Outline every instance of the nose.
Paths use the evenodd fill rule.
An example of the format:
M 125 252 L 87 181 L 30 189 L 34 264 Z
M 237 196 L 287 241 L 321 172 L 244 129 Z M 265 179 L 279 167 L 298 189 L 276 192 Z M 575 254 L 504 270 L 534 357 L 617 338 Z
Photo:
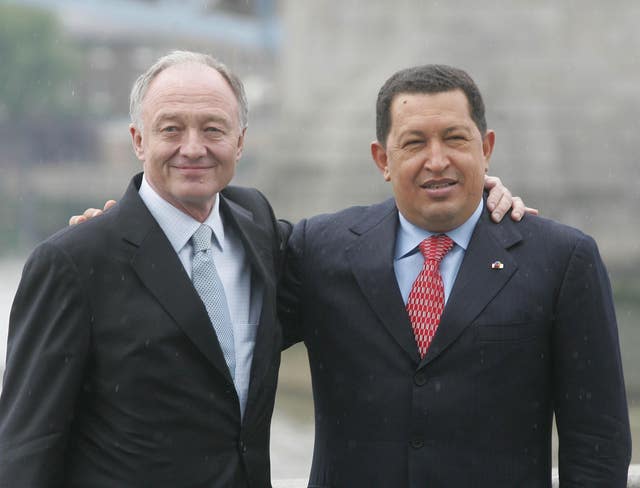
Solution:
M 185 131 L 183 140 L 180 149 L 180 154 L 189 159 L 195 160 L 205 156 L 206 154 L 206 148 L 202 136 L 198 130 L 194 129 L 189 129 Z
M 436 140 L 430 140 L 426 150 L 424 164 L 424 168 L 434 173 L 438 173 L 444 171 L 449 165 L 448 157 L 443 142 Z

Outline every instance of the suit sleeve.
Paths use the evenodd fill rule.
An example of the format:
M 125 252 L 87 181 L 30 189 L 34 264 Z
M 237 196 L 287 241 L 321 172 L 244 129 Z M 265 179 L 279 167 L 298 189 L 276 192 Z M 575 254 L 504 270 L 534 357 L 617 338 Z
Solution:
M 304 238 L 307 221 L 303 220 L 294 226 L 290 234 L 286 248 L 283 274 L 278 289 L 278 316 L 283 328 L 283 348 L 287 348 L 304 339 L 302 328 L 302 309 L 301 305 L 302 287 L 302 268 L 304 249 Z
M 21 282 L 14 300 L 10 317 L 6 367 L 0 403 L 0 486 L 27 486 L 31 488 L 62 486 L 64 474 L 65 453 L 77 398 L 82 385 L 89 340 L 90 314 L 77 271 L 67 256 L 52 245 L 46 243 L 36 249 L 25 265 Z
M 595 243 L 590 237 L 583 236 L 576 245 L 569 261 L 558 298 L 553 334 L 555 407 L 559 439 L 559 461 L 560 487 L 592 487 L 621 488 L 626 487 L 628 465 L 630 461 L 631 439 L 616 320 L 609 280 Z

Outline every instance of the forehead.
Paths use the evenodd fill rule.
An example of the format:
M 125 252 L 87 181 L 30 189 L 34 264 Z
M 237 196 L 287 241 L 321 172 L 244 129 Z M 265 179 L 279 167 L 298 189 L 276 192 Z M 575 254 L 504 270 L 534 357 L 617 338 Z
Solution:
M 468 101 L 462 90 L 457 89 L 450 91 L 435 93 L 400 93 L 395 96 L 391 105 L 391 121 L 392 129 L 397 129 L 401 126 L 416 123 L 427 124 L 433 122 L 454 120 L 460 123 L 464 121 L 473 124 Z
M 218 71 L 211 67 L 196 63 L 185 63 L 168 67 L 156 76 L 151 82 L 142 102 L 143 112 L 154 112 L 167 107 L 180 108 L 188 110 L 208 109 L 237 110 L 238 106 L 236 97 L 228 83 Z

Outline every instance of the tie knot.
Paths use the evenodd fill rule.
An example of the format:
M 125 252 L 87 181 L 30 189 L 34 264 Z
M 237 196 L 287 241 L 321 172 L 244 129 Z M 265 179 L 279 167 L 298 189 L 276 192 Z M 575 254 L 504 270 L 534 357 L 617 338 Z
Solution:
M 434 260 L 439 263 L 449 251 L 453 247 L 454 243 L 451 238 L 443 234 L 440 234 L 432 236 L 425 239 L 419 244 L 419 248 L 425 259 L 426 260 Z
M 211 248 L 212 229 L 208 225 L 202 224 L 194 233 L 191 239 L 193 247 L 194 254 L 203 251 L 205 251 Z

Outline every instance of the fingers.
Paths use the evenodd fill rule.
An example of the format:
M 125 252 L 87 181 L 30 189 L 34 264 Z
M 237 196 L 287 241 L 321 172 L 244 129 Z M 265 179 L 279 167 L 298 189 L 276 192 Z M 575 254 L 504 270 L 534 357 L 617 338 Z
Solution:
M 504 205 L 507 204 L 507 209 L 510 207 L 512 196 L 508 188 L 503 185 L 499 177 L 485 176 L 485 184 L 484 188 L 489 191 L 487 199 L 487 208 L 492 212 L 497 209 L 499 213 L 502 212 L 500 216 L 501 218 L 504 214 Z M 506 203 L 502 201 L 506 199 Z
M 529 207 L 526 207 L 523 201 L 520 197 L 514 196 L 513 198 L 512 205 L 513 209 L 511 215 L 512 220 L 519 221 L 523 218 L 525 214 L 538 215 L 539 213 L 538 209 Z
M 88 208 L 90 209 L 86 209 L 83 215 L 87 220 L 102 214 L 104 210 L 93 208 Z
M 520 197 L 514 196 L 512 201 L 512 205 L 513 209 L 511 215 L 512 220 L 517 221 L 521 220 L 525 212 L 525 206 L 523 201 Z
M 86 221 L 90 219 L 103 213 L 103 210 L 98 209 L 94 208 L 89 208 L 84 211 L 82 215 L 76 215 L 72 216 L 69 220 L 69 225 L 75 225 Z
M 489 200 L 491 197 L 491 193 L 495 192 L 495 189 L 490 193 L 487 199 L 487 206 L 491 212 L 491 217 L 494 222 L 499 223 L 512 206 L 512 202 L 515 202 L 515 198 L 511 194 L 509 190 L 503 187 L 504 191 L 498 196 L 493 198 L 490 206 Z
M 69 225 L 72 226 L 83 222 L 87 220 L 83 215 L 75 215 L 69 218 Z
M 84 211 L 82 215 L 76 215 L 72 216 L 69 220 L 69 225 L 75 225 L 86 221 L 101 214 L 106 211 L 112 207 L 116 204 L 116 200 L 107 200 L 104 205 L 103 209 L 89 208 Z
M 494 222 L 500 222 L 507 212 L 512 208 L 511 217 L 514 221 L 520 221 L 526 213 L 537 216 L 539 212 L 537 208 L 526 207 L 522 198 L 512 195 L 508 188 L 506 188 L 498 177 L 485 175 L 485 184 L 484 188 L 489 191 L 487 198 L 487 207 L 491 213 L 491 217 Z
M 509 210 L 512 204 L 513 198 L 509 189 L 504 186 L 498 177 L 485 176 L 485 189 L 490 190 L 487 199 L 487 207 L 491 213 L 492 220 L 499 222 Z
M 484 176 L 484 180 L 485 184 L 484 187 L 486 190 L 490 190 L 495 187 L 498 186 L 503 186 L 501 181 L 499 177 L 486 175 Z

